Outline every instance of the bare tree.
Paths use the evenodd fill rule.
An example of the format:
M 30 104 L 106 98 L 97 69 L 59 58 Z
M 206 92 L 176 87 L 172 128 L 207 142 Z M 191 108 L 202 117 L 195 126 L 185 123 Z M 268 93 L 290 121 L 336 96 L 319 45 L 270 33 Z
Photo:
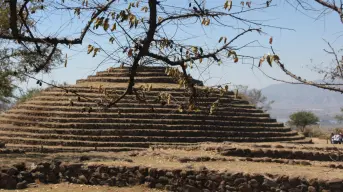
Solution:
M 245 97 L 250 103 L 254 105 L 258 108 L 261 109 L 266 112 L 270 110 L 271 110 L 271 105 L 275 102 L 272 100 L 268 100 L 268 99 L 264 94 L 263 96 L 262 90 L 258 89 L 249 89 L 249 87 L 240 85 L 241 86 L 236 86 L 238 93 L 239 93 Z
M 182 73 L 171 73 L 179 82 L 187 87 L 191 94 L 187 105 L 193 106 L 196 100 L 197 92 L 189 76 L 188 69 L 205 63 L 209 65 L 216 63 L 220 64 L 230 60 L 236 63 L 243 58 L 256 59 L 260 56 L 238 54 L 243 49 L 257 41 L 254 39 L 245 44 L 237 44 L 238 40 L 251 33 L 255 33 L 265 35 L 263 28 L 272 28 L 287 29 L 268 25 L 261 21 L 247 18 L 245 13 L 262 10 L 272 7 L 270 0 L 260 4 L 249 1 L 237 3 L 230 0 L 215 3 L 211 7 L 203 0 L 192 0 L 175 5 L 174 1 L 143 0 L 127 1 L 106 0 L 108 1 L 88 0 L 77 1 L 71 0 L 54 1 L 50 0 L 12 0 L 1 2 L 6 5 L 3 10 L 8 19 L 7 30 L 0 31 L 0 39 L 16 43 L 28 48 L 33 53 L 45 55 L 45 60 L 25 73 L 38 73 L 44 69 L 50 64 L 59 47 L 66 49 L 74 47 L 79 50 L 86 48 L 87 53 L 95 57 L 101 54 L 107 59 L 130 67 L 129 81 L 126 89 L 121 95 L 113 97 L 105 102 L 106 107 L 111 107 L 128 94 L 137 94 L 134 85 L 137 67 L 149 63 L 162 64 L 168 66 L 178 66 L 182 68 Z M 206 34 L 210 28 L 219 28 L 224 31 L 235 31 L 235 35 L 216 37 L 219 42 L 215 45 L 207 45 L 202 42 L 193 42 L 188 40 L 193 37 L 188 35 L 192 26 L 200 26 Z M 56 31 L 44 28 L 44 23 L 55 20 L 54 16 L 58 13 L 64 16 Z M 67 54 L 64 61 L 67 68 Z
M 336 92 L 343 93 L 342 84 L 338 81 L 334 80 L 343 80 L 343 56 L 338 53 L 339 51 L 334 48 L 331 43 L 326 41 L 327 47 L 322 50 L 333 57 L 332 61 L 327 61 L 328 67 L 324 67 L 322 66 L 313 68 L 319 73 L 323 75 L 323 82 L 315 82 L 307 80 L 306 78 L 291 71 L 286 68 L 287 64 L 282 63 L 280 57 L 275 52 L 271 45 L 271 50 L 273 54 L 269 55 L 266 55 L 260 59 L 259 68 L 266 60 L 271 67 L 273 62 L 287 75 L 294 79 L 297 83 L 304 84 L 327 90 Z M 293 6 L 297 9 L 299 8 L 305 11 L 317 14 L 316 20 L 317 19 L 331 13 L 338 14 L 340 20 L 343 24 L 343 16 L 342 12 L 343 8 L 343 4 L 342 1 L 338 1 L 332 0 L 333 1 L 323 0 L 286 0 L 289 4 Z M 278 79 L 272 78 L 275 80 L 282 81 Z M 272 40 L 271 38 L 270 44 L 272 44 Z

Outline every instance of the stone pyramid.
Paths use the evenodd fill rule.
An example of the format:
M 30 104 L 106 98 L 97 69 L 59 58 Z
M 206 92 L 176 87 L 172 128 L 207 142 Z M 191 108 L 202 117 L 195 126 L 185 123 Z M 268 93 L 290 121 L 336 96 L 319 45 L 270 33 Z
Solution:
M 11 109 L 0 117 L 0 141 L 7 143 L 7 147 L 20 148 L 29 150 L 76 151 L 98 150 L 103 151 L 116 151 L 146 148 L 152 145 L 187 145 L 202 142 L 264 142 L 297 141 L 305 139 L 294 131 L 273 119 L 266 113 L 252 105 L 247 101 L 235 96 L 234 92 L 227 92 L 221 97 L 218 91 L 214 91 L 207 95 L 199 95 L 198 100 L 198 111 L 180 111 L 177 103 L 162 104 L 155 100 L 161 92 L 170 94 L 174 100 L 182 103 L 188 99 L 188 93 L 184 88 L 180 88 L 175 79 L 165 73 L 166 67 L 140 67 L 137 72 L 135 88 L 146 84 L 152 84 L 152 89 L 144 94 L 148 104 L 138 103 L 135 95 L 128 95 L 118 103 L 116 107 L 112 107 L 105 110 L 97 105 L 97 101 L 100 101 L 104 94 L 99 92 L 98 86 L 101 85 L 109 93 L 122 93 L 127 85 L 129 72 L 129 68 L 114 68 L 110 71 L 98 72 L 93 76 L 77 81 L 76 85 L 67 86 L 68 92 L 58 88 L 48 88 L 35 97 Z M 213 112 L 209 115 L 209 107 L 219 98 L 220 103 Z M 80 99 L 72 92 L 75 92 L 92 100 Z M 203 86 L 197 86 L 198 91 L 205 90 Z M 92 108 L 90 113 L 83 110 Z

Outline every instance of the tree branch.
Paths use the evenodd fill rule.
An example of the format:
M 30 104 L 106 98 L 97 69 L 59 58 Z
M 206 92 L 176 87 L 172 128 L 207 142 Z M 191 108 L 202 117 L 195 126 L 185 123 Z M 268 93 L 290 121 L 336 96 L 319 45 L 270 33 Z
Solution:
M 323 6 L 328 8 L 338 13 L 340 17 L 342 23 L 343 23 L 343 19 L 342 8 L 337 7 L 335 4 L 332 4 L 326 1 L 322 0 L 315 0 L 315 1 Z
M 41 71 L 43 69 L 49 64 L 51 60 L 53 55 L 57 49 L 57 44 L 55 44 L 52 50 L 48 56 L 45 62 L 41 64 L 37 67 L 36 66 L 35 72 L 37 73 Z
M 9 1 L 8 1 L 10 9 L 10 19 L 9 21 L 12 34 L 13 37 L 18 37 L 19 35 L 17 25 L 17 0 L 11 0 Z
M 314 82 L 310 81 L 305 80 L 307 79 L 302 79 L 301 77 L 294 74 L 285 68 L 284 64 L 283 64 L 278 60 L 279 61 L 275 61 L 281 69 L 284 72 L 289 76 L 298 81 L 303 83 L 304 84 L 310 85 L 315 87 L 332 91 L 343 93 L 343 89 L 335 87 L 327 86 L 322 84 L 318 84 Z
M 51 44 L 64 44 L 68 45 L 73 44 L 82 44 L 82 42 L 94 19 L 109 8 L 111 4 L 115 2 L 115 0 L 111 0 L 94 14 L 82 31 L 80 37 L 75 39 L 59 38 L 43 37 L 45 38 L 34 38 L 26 36 L 23 36 L 18 34 L 18 30 L 16 25 L 17 17 L 16 8 L 17 0 L 9 0 L 11 13 L 10 21 L 12 33 L 12 36 L 1 34 L 0 33 L 0 38 L 4 39 L 13 40 L 36 43 Z
M 157 10 L 156 5 L 157 7 L 157 1 L 155 0 L 149 0 L 149 8 L 150 12 L 149 25 L 149 29 L 148 29 L 146 38 L 144 40 L 143 45 L 139 50 L 139 51 L 138 55 L 134 57 L 133 65 L 130 69 L 130 73 L 128 86 L 125 92 L 117 99 L 113 102 L 109 103 L 108 107 L 110 107 L 114 105 L 118 102 L 128 94 L 132 94 L 133 92 L 134 80 L 136 73 L 137 67 L 138 69 L 140 59 L 148 54 L 151 43 L 155 34 L 157 26 Z

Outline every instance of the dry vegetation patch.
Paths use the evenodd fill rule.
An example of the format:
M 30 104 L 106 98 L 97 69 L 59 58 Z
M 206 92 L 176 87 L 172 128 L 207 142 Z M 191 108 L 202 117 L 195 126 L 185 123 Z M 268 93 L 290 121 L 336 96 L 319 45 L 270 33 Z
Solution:
M 141 186 L 127 187 L 118 187 L 100 186 L 82 185 L 76 184 L 63 183 L 59 184 L 51 184 L 47 185 L 41 184 L 36 187 L 26 189 L 22 190 L 0 190 L 3 192 L 12 192 L 16 191 L 33 192 L 153 192 L 162 191 L 160 190 L 152 189 Z

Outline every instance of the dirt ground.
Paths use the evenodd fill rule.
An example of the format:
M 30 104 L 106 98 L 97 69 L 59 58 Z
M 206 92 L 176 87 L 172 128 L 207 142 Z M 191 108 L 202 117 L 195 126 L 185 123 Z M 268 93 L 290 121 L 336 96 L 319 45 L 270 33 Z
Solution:
M 62 153 L 34 153 L 22 154 L 0 155 L 0 165 L 11 164 L 15 162 L 26 162 L 29 166 L 39 162 L 55 159 L 68 162 L 80 162 L 80 157 L 85 156 L 90 159 L 82 163 L 93 165 L 91 164 L 116 165 L 134 166 L 138 165 L 151 167 L 172 169 L 177 168 L 181 169 L 188 168 L 192 168 L 196 169 L 201 167 L 205 167 L 212 170 L 235 172 L 256 173 L 262 174 L 266 173 L 278 175 L 282 175 L 297 176 L 309 178 L 331 179 L 338 178 L 343 178 L 343 169 L 329 168 L 328 165 L 333 163 L 338 164 L 343 164 L 342 162 L 329 162 L 311 161 L 311 165 L 294 165 L 269 162 L 256 162 L 242 161 L 240 157 L 231 157 L 223 156 L 215 150 L 208 150 L 208 148 L 225 147 L 236 147 L 253 148 L 258 145 L 274 147 L 279 144 L 286 148 L 279 150 L 311 150 L 307 147 L 318 148 L 313 150 L 319 151 L 323 150 L 327 147 L 332 147 L 333 145 L 324 143 L 318 139 L 317 144 L 306 145 L 278 143 L 232 143 L 222 144 L 210 143 L 200 144 L 197 149 L 192 148 L 176 149 L 150 148 L 146 150 L 142 151 L 116 152 L 94 152 L 74 153 L 70 152 Z M 181 163 L 179 160 L 184 157 L 204 157 L 217 158 L 218 160 L 214 161 Z M 335 145 L 339 149 L 343 148 L 343 145 Z M 221 160 L 226 157 L 226 160 Z
M 162 190 L 150 189 L 146 188 L 142 186 L 128 187 L 119 188 L 117 187 L 95 186 L 85 185 L 73 184 L 61 183 L 63 184 L 58 184 L 40 185 L 36 188 L 31 188 L 20 190 L 0 190 L 2 192 L 14 192 L 18 191 L 23 192 L 157 192 Z

